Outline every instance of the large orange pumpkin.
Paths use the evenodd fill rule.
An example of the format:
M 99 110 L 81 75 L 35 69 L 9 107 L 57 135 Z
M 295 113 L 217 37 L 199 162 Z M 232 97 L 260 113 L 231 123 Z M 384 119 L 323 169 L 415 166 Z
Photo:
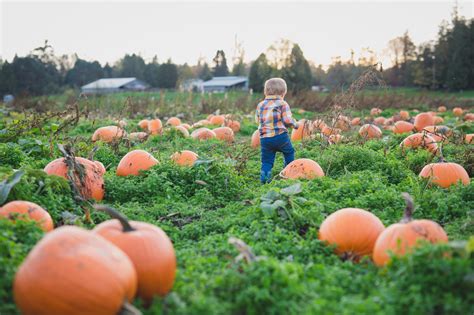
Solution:
M 139 121 L 138 126 L 143 130 L 148 131 L 148 127 L 149 121 L 148 119 L 144 119 L 144 120 Z
M 394 125 L 393 132 L 397 134 L 413 132 L 411 131 L 414 129 L 414 125 L 408 122 L 401 120 L 402 121 L 397 121 Z
M 257 130 L 252 134 L 251 141 L 251 146 L 252 148 L 256 148 L 260 146 L 260 134 L 259 130 Z
M 162 133 L 163 128 L 162 123 L 160 119 L 153 119 L 148 122 L 148 131 L 149 131 L 151 135 L 157 135 Z
M 133 150 L 125 155 L 120 161 L 116 172 L 117 176 L 139 175 L 140 171 L 147 170 L 160 162 L 154 158 L 151 154 L 143 150 Z
M 135 295 L 137 287 L 137 275 L 132 262 L 123 251 L 105 239 L 86 230 L 75 226 L 63 226 L 46 234 L 36 245 L 28 255 L 19 268 L 14 278 L 14 301 L 23 315 L 44 315 L 57 314 L 80 315 L 88 314 L 101 315 L 117 315 L 126 302 L 132 300 Z
M 319 239 L 328 243 L 336 246 L 336 253 L 344 259 L 348 259 L 357 261 L 363 256 L 372 254 L 373 247 L 378 237 L 384 229 L 384 225 L 377 216 L 365 210 L 356 208 L 345 208 L 336 211 L 328 216 L 321 225 L 319 231 Z
M 179 118 L 175 117 L 172 117 L 168 119 L 166 123 L 168 125 L 175 126 L 179 126 L 181 124 L 181 120 Z
M 53 221 L 49 213 L 37 204 L 31 202 L 25 201 L 11 201 L 0 208 L 0 217 L 4 217 L 10 219 L 23 219 L 22 216 L 25 216 L 32 220 L 36 221 L 42 230 L 46 232 L 53 230 L 54 226 Z
M 212 139 L 217 137 L 215 133 L 211 130 L 203 127 L 195 130 L 191 133 L 191 137 L 195 139 L 201 140 L 205 140 Z
M 446 188 L 461 181 L 465 185 L 469 185 L 470 181 L 469 175 L 465 169 L 460 165 L 456 163 L 447 162 L 441 157 L 440 162 L 436 163 L 431 163 L 425 166 L 421 171 L 419 175 L 420 177 L 429 179 L 430 182 L 441 187 Z
M 75 160 L 78 167 L 83 168 L 84 172 L 80 170 L 76 170 L 74 174 L 76 178 L 75 184 L 84 198 L 88 199 L 92 198 L 98 201 L 102 200 L 104 196 L 104 181 L 103 177 L 105 170 L 103 164 L 97 161 L 93 161 L 80 157 L 76 157 Z M 68 179 L 68 167 L 65 158 L 59 158 L 47 164 L 43 171 L 50 175 L 56 175 Z
M 223 115 L 215 115 L 217 116 L 213 116 L 209 119 L 208 117 L 209 122 L 213 125 L 217 125 L 220 126 L 224 124 L 225 120 L 225 116 Z
M 462 108 L 458 107 L 455 107 L 453 110 L 453 114 L 457 117 L 458 117 L 462 116 L 463 112 L 464 112 Z
M 419 131 L 423 130 L 425 127 L 433 125 L 435 121 L 434 116 L 429 113 L 419 113 L 415 118 L 414 125 L 416 130 Z
M 425 240 L 431 243 L 448 242 L 448 237 L 442 227 L 433 221 L 424 219 L 420 220 L 413 220 L 412 215 L 414 209 L 412 199 L 408 194 L 404 193 L 403 195 L 406 201 L 407 205 L 405 210 L 403 219 L 398 223 L 391 225 L 382 232 L 375 243 L 373 253 L 373 260 L 377 266 L 383 266 L 389 262 L 391 253 L 397 256 L 401 256 L 413 250 L 416 246 L 419 240 Z
M 298 129 L 293 128 L 291 135 L 291 140 L 294 141 L 300 141 L 309 139 L 311 135 L 313 127 L 313 124 L 305 119 L 301 119 L 298 123 L 299 126 Z
M 155 296 L 165 296 L 172 288 L 174 283 L 176 270 L 176 260 L 174 248 L 172 243 L 164 231 L 158 227 L 148 223 L 136 221 L 128 221 L 126 217 L 109 207 L 103 206 L 96 206 L 96 209 L 105 211 L 115 219 L 109 220 L 98 225 L 94 228 L 93 232 L 105 238 L 123 251 L 131 260 L 137 273 L 138 284 L 137 295 L 143 299 L 149 304 Z
M 107 143 L 115 141 L 122 138 L 125 134 L 125 131 L 121 128 L 117 126 L 107 126 L 105 127 L 101 127 L 97 129 L 94 133 L 92 137 L 92 141 L 99 141 L 107 142 Z
M 281 171 L 280 176 L 287 179 L 296 179 L 300 178 L 305 179 L 312 179 L 324 176 L 324 172 L 318 163 L 310 159 L 302 158 L 304 159 L 299 159 L 295 160 L 290 163 Z
M 382 132 L 378 126 L 371 124 L 364 124 L 359 130 L 359 135 L 366 139 L 379 138 L 383 137 L 382 136 Z
M 223 140 L 227 142 L 233 142 L 234 140 L 234 133 L 232 129 L 224 126 L 225 127 L 219 127 L 212 130 L 216 135 L 216 138 L 220 140 Z
M 192 151 L 187 150 L 183 150 L 183 151 L 176 152 L 171 156 L 171 160 L 172 160 L 177 164 L 183 166 L 192 166 L 197 159 L 198 159 L 198 155 Z
M 433 153 L 437 152 L 438 148 L 438 146 L 434 138 L 433 138 L 429 135 L 425 133 L 416 133 L 407 137 L 400 143 L 400 147 L 403 149 L 408 148 L 417 148 L 421 147 L 424 148 Z

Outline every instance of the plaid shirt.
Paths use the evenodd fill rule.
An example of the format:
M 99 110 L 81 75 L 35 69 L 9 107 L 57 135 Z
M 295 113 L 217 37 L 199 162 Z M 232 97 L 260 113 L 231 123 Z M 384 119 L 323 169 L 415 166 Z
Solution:
M 281 96 L 267 96 L 263 101 L 258 104 L 255 117 L 256 121 L 259 125 L 260 137 L 272 137 L 287 132 L 287 127 L 295 127 L 296 123 L 293 119 L 290 108 L 287 102 L 285 102 Z

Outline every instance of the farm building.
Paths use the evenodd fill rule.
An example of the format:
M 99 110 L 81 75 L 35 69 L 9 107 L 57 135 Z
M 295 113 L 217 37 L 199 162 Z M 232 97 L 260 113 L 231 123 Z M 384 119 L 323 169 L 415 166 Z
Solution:
M 84 94 L 102 94 L 118 92 L 125 91 L 141 91 L 145 90 L 150 86 L 144 82 L 133 77 L 129 78 L 106 78 L 100 79 L 85 85 L 80 88 Z
M 190 92 L 190 91 L 197 92 L 202 92 L 203 90 L 203 85 L 204 81 L 200 79 L 190 79 L 183 81 L 180 85 L 180 90 Z
M 212 79 L 203 83 L 203 88 L 204 92 L 225 92 L 229 90 L 248 90 L 248 77 L 228 76 L 225 77 L 215 77 Z

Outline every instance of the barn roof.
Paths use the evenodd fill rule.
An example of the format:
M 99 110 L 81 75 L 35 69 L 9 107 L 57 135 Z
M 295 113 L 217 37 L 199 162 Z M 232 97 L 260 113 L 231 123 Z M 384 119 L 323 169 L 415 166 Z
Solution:
M 205 87 L 224 86 L 228 87 L 241 83 L 246 82 L 248 79 L 245 77 L 231 76 L 227 76 L 225 77 L 215 77 L 212 79 L 203 83 L 204 88 Z
M 119 88 L 127 84 L 136 80 L 136 78 L 134 77 L 131 77 L 127 78 L 105 78 L 97 80 L 83 86 L 81 87 L 84 89 L 110 89 Z

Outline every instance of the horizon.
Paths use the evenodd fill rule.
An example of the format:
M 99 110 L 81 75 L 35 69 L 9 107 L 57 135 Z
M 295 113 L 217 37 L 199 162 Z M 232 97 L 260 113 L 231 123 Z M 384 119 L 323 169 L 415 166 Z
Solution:
M 401 2 L 379 1 L 363 2 L 359 1 L 343 2 L 301 1 L 293 3 L 277 1 L 259 1 L 255 3 L 244 1 L 205 2 L 195 1 L 178 2 L 160 1 L 123 2 L 107 1 L 96 2 L 86 1 L 47 2 L 43 1 L 3 1 L 0 6 L 1 24 L 0 59 L 11 61 L 15 55 L 25 56 L 48 40 L 58 56 L 76 54 L 82 59 L 113 65 L 126 54 L 138 54 L 148 62 L 156 55 L 160 63 L 170 59 L 175 63 L 194 65 L 203 57 L 210 65 L 217 49 L 225 51 L 229 67 L 233 64 L 235 38 L 241 43 L 245 51 L 244 61 L 248 63 L 256 59 L 261 52 L 266 53 L 268 47 L 278 40 L 285 39 L 300 45 L 307 60 L 326 69 L 338 55 L 343 60 L 348 60 L 353 49 L 357 61 L 363 49 L 369 48 L 375 52 L 378 61 L 390 65 L 389 57 L 385 51 L 388 41 L 408 31 L 415 45 L 436 39 L 440 24 L 444 21 L 450 21 L 455 1 L 435 1 Z M 473 4 L 468 1 L 457 2 L 459 15 L 472 19 Z M 350 27 L 338 28 L 338 21 L 349 23 Z M 237 18 L 228 19 L 229 12 Z M 266 15 L 277 18 L 265 20 Z M 103 27 L 103 20 L 107 20 L 107 27 Z M 108 46 L 104 50 L 104 37 Z M 31 25 L 35 26 L 31 33 Z

